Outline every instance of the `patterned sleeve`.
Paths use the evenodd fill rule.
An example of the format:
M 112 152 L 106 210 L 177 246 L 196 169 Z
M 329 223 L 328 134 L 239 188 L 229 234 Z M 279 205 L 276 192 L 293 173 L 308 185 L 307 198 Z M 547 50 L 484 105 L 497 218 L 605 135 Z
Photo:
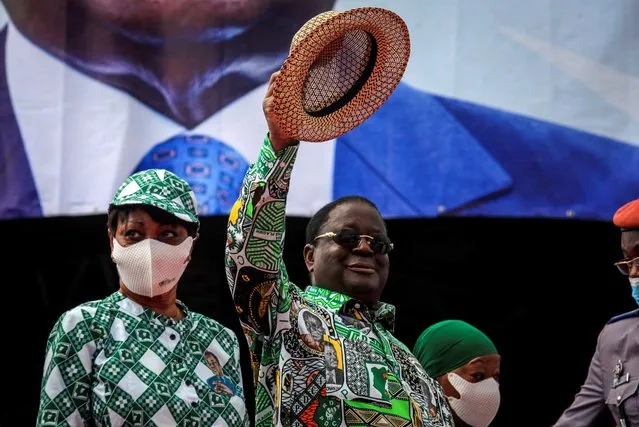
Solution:
M 93 359 L 97 345 L 103 331 L 93 326 L 93 316 L 95 312 L 95 308 L 89 306 L 85 307 L 80 306 L 64 313 L 58 320 L 49 334 L 46 348 L 43 379 L 41 385 L 40 401 L 37 422 L 37 426 L 84 426 L 92 420 L 90 399 Z
M 257 348 L 261 339 L 270 332 L 277 308 L 275 302 L 281 305 L 285 303 L 287 293 L 284 288 L 288 283 L 285 265 L 282 260 L 282 256 L 285 228 L 285 207 L 290 178 L 298 146 L 290 146 L 275 153 L 267 136 L 264 141 L 257 160 L 247 171 L 239 197 L 232 209 L 228 220 L 226 251 L 226 268 L 227 278 L 241 322 L 253 356 L 254 364 L 259 361 L 261 351 Z

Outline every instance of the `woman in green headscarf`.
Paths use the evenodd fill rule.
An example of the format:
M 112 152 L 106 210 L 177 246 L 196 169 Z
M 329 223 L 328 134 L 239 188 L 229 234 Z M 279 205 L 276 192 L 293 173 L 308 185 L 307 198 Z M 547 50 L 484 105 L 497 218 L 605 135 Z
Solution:
M 441 385 L 453 411 L 456 426 L 488 427 L 497 413 L 500 402 L 499 381 L 501 357 L 492 341 L 480 330 L 462 320 L 446 320 L 428 327 L 417 340 L 413 352 L 429 376 L 436 378 Z

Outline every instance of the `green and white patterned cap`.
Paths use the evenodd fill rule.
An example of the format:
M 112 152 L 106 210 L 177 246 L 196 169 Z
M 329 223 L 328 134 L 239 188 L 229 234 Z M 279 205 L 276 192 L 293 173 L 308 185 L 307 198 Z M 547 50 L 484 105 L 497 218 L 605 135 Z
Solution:
M 163 169 L 148 169 L 129 176 L 116 192 L 110 205 L 119 206 L 129 204 L 141 204 L 154 206 L 171 214 L 182 220 L 193 223 L 198 223 L 197 208 L 197 201 L 194 193 L 188 183 L 173 173 Z

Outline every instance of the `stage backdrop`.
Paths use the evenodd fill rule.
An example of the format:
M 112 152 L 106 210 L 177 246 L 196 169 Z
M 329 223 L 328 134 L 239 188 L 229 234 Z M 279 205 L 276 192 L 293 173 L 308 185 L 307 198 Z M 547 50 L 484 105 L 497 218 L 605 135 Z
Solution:
M 153 167 L 168 168 L 189 181 L 196 190 L 201 214 L 226 214 L 236 197 L 243 174 L 256 155 L 266 130 L 260 105 L 267 80 L 286 57 L 293 34 L 309 18 L 323 11 L 373 5 L 391 8 L 405 19 L 411 32 L 412 54 L 404 79 L 390 100 L 367 122 L 338 140 L 302 146 L 293 177 L 288 214 L 306 217 L 334 197 L 354 193 L 371 197 L 387 217 L 481 216 L 610 219 L 617 206 L 639 195 L 639 33 L 636 29 L 639 7 L 635 1 L 467 0 L 362 1 L 348 0 L 228 2 L 224 0 L 167 2 L 141 0 L 131 3 L 96 1 L 4 0 L 0 36 L 0 218 L 103 214 L 117 186 L 133 171 Z

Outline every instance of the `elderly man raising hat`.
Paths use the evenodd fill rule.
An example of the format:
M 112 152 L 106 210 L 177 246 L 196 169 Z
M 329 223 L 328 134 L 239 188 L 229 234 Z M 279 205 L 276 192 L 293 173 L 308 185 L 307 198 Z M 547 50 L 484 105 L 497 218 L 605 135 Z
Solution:
M 449 427 L 455 424 L 440 385 L 428 376 L 410 350 L 393 335 L 395 307 L 380 301 L 389 273 L 389 255 L 393 247 L 380 211 L 371 200 L 354 195 L 340 198 L 320 208 L 308 222 L 303 256 L 311 284 L 304 290 L 289 281 L 283 259 L 286 203 L 301 131 L 317 131 L 319 142 L 336 128 L 338 134 L 347 130 L 380 106 L 403 71 L 392 58 L 391 52 L 403 51 L 401 64 L 405 64 L 406 43 L 399 17 L 378 8 L 363 8 L 338 14 L 322 15 L 308 23 L 329 36 L 319 38 L 330 47 L 326 51 L 335 52 L 335 32 L 361 28 L 360 21 L 373 27 L 374 42 L 366 35 L 353 31 L 343 38 L 345 43 L 360 34 L 359 42 L 376 45 L 362 50 L 371 66 L 361 67 L 361 72 L 372 73 L 364 84 L 351 78 L 352 88 L 341 92 L 328 90 L 323 93 L 339 94 L 340 98 L 324 97 L 325 105 L 318 120 L 303 108 L 303 86 L 304 75 L 326 75 L 326 80 L 312 78 L 317 87 L 328 87 L 330 82 L 347 82 L 334 72 L 322 74 L 323 69 L 352 69 L 351 54 L 334 55 L 330 61 L 299 61 L 299 53 L 323 51 L 312 30 L 294 50 L 280 72 L 273 75 L 263 103 L 268 132 L 256 161 L 247 172 L 241 193 L 229 217 L 226 253 L 227 277 L 251 352 L 255 377 L 256 397 L 256 425 L 294 426 L 315 425 L 336 427 L 357 425 Z M 321 64 L 307 73 L 298 63 Z M 345 62 L 335 67 L 322 66 L 341 59 Z M 385 86 L 375 84 L 381 81 L 392 82 Z M 290 76 L 291 67 L 298 70 Z M 289 96 L 292 102 L 281 102 Z M 384 26 L 389 21 L 398 25 Z

